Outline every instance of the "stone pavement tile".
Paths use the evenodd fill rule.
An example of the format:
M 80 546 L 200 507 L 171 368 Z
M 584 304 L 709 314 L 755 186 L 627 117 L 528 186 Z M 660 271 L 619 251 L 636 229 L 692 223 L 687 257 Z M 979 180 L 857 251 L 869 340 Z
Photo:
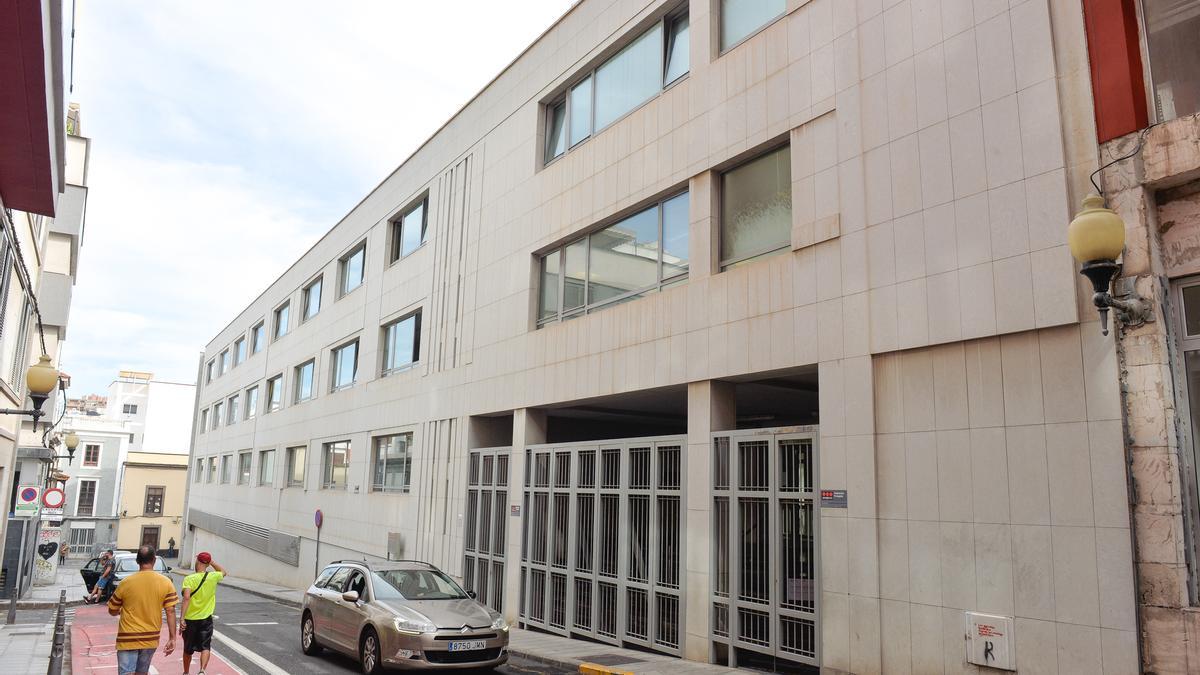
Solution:
M 15 624 L 0 626 L 0 659 L 5 675 L 41 675 L 46 672 L 53 641 L 53 624 L 46 625 L 38 624 Z

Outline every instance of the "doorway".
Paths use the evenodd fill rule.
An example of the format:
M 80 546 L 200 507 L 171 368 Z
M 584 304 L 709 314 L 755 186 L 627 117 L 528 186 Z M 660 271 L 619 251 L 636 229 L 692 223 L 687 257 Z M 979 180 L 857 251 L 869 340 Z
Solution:
M 141 529 L 141 545 L 146 546 L 152 546 L 156 551 L 159 547 L 161 526 L 143 526 Z

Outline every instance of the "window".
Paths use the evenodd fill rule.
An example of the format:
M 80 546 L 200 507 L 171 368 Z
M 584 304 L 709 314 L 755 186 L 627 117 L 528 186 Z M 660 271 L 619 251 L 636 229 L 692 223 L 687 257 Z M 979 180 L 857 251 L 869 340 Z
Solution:
M 212 428 L 215 430 L 221 425 L 224 408 L 223 402 L 218 402 L 214 404 L 213 409 Z
M 427 204 L 428 198 L 424 197 L 392 223 L 392 242 L 390 258 L 390 262 L 394 262 L 399 259 L 407 256 L 419 248 L 427 240 Z
M 204 474 L 204 460 L 201 458 L 195 460 L 195 468 L 193 477 L 193 481 L 197 483 L 201 482 Z
M 358 340 L 356 340 L 333 350 L 332 357 L 332 392 L 353 385 L 356 379 L 358 352 Z
M 720 251 L 721 265 L 725 266 L 791 247 L 791 195 L 790 148 L 785 146 L 724 173 L 721 178 L 721 233 Z
M 315 361 L 311 360 L 295 367 L 295 379 L 294 402 L 300 402 L 308 400 L 312 398 L 314 394 L 314 375 Z
M 165 495 L 165 486 L 146 486 L 144 509 L 143 515 L 162 515 Z
M 282 406 L 282 400 L 283 388 L 282 390 L 283 378 L 282 374 L 269 379 L 267 382 L 267 393 L 266 412 L 271 412 L 279 410 Z
M 93 480 L 80 480 L 76 503 L 76 516 L 95 516 L 95 504 L 97 481 Z
M 320 276 L 303 289 L 303 320 L 306 321 L 313 317 L 319 312 L 321 304 L 322 282 L 322 278 Z
M 1195 39 L 1200 32 L 1200 0 L 1142 0 L 1143 17 L 1146 36 L 1146 45 L 1157 121 L 1165 121 L 1200 112 L 1200 84 L 1195 75 L 1200 69 L 1200 50 Z
M 218 359 L 219 365 L 218 375 L 222 375 L 229 371 L 230 367 L 230 351 L 227 349 L 221 352 Z
M 136 415 L 138 411 L 138 406 L 135 404 L 123 404 L 122 409 L 123 414 L 131 414 Z
M 373 476 L 372 489 L 376 491 L 385 491 L 408 492 L 410 487 L 411 465 L 410 449 L 413 437 L 412 433 L 399 434 L 374 438 L 373 467 Z
M 601 64 L 593 71 L 582 74 L 563 96 L 546 106 L 544 162 L 548 163 L 644 103 L 689 72 L 689 39 L 687 8 L 681 12 L 669 15 L 638 36 L 618 53 Z
M 290 302 L 286 302 L 274 311 L 274 320 L 273 333 L 274 339 L 278 339 L 286 335 L 289 329 L 289 324 Z
M 207 483 L 213 483 L 216 481 L 217 473 L 216 457 L 210 457 L 208 460 L 208 470 Z
M 689 195 L 684 192 L 543 255 L 540 261 L 539 324 L 572 317 L 614 302 L 636 298 L 686 278 L 689 267 Z
M 70 530 L 71 537 L 70 542 L 70 552 L 76 554 L 85 553 L 90 555 L 95 541 L 95 531 L 94 527 L 79 527 L 83 524 L 78 524 Z
M 245 336 L 236 340 L 234 344 L 233 351 L 234 367 L 244 362 L 247 357 L 247 344 Z
M 132 444 L 135 442 L 135 437 L 136 437 L 135 433 L 130 433 L 129 436 L 129 443 Z
M 216 359 L 208 361 L 206 368 L 206 383 L 211 383 L 215 376 Z
M 288 448 L 286 452 L 287 466 L 287 487 L 303 487 L 305 475 L 305 456 L 306 448 L 303 446 L 294 447 Z
M 199 429 L 199 433 L 203 434 L 208 428 L 209 420 L 209 412 L 207 408 L 200 411 Z
M 325 444 L 323 450 L 322 489 L 347 489 L 347 476 L 350 459 L 350 441 L 341 441 Z
M 271 486 L 274 482 L 274 461 L 275 449 L 259 451 L 258 486 Z
M 738 44 L 743 40 L 785 13 L 787 0 L 721 0 L 720 9 L 720 50 L 723 52 Z
M 366 245 L 364 241 L 340 260 L 341 280 L 341 292 L 343 296 L 358 288 L 363 283 L 364 275 L 365 253 Z
M 238 453 L 238 474 L 237 483 L 240 485 L 248 485 L 251 478 L 251 469 L 252 455 L 248 450 L 247 452 Z
M 254 419 L 257 415 L 259 387 L 257 385 L 247 389 L 245 393 L 246 397 L 245 402 L 245 408 L 244 419 L 249 420 Z
M 99 444 L 85 444 L 83 459 L 83 467 L 97 467 L 99 464 L 100 451 L 101 447 Z
M 259 353 L 265 345 L 266 339 L 266 328 L 264 322 L 259 322 L 252 327 L 251 332 L 251 353 Z
M 1176 308 L 1173 313 L 1176 323 L 1174 330 L 1178 357 L 1174 357 L 1176 381 L 1180 383 L 1178 408 L 1182 423 L 1179 428 L 1185 435 L 1180 446 L 1179 463 L 1180 491 L 1184 505 L 1184 525 L 1196 533 L 1200 527 L 1200 502 L 1197 497 L 1197 486 L 1200 482 L 1200 277 L 1191 277 L 1174 282 L 1171 292 L 1172 303 Z M 1200 590 L 1200 572 L 1190 565 L 1189 574 L 1190 592 L 1194 598 Z
M 223 484 L 229 484 L 232 479 L 232 455 L 225 455 L 221 457 L 221 469 L 220 482 Z
M 228 399 L 227 412 L 228 416 L 227 425 L 231 425 L 236 424 L 239 420 L 240 411 L 239 402 L 239 395 L 235 394 Z
M 383 371 L 384 375 L 407 368 L 419 360 L 421 313 L 419 312 L 384 326 L 384 344 Z

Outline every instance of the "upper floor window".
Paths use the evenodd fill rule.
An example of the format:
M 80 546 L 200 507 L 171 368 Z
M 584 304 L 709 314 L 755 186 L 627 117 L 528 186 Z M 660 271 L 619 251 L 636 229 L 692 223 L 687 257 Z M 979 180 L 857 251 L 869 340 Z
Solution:
M 266 412 L 272 412 L 278 410 L 282 407 L 283 379 L 283 375 L 278 375 L 267 380 L 267 389 Z
M 76 516 L 93 516 L 95 512 L 96 489 L 97 481 L 93 480 L 80 480 L 79 485 L 76 503 Z
M 1200 71 L 1200 44 L 1196 39 L 1200 32 L 1200 0 L 1142 0 L 1143 15 L 1156 116 L 1157 121 L 1165 121 L 1200 112 L 1200 82 L 1195 74 Z
M 217 471 L 216 457 L 208 457 L 208 469 L 206 483 L 213 483 L 216 481 Z
M 575 316 L 612 303 L 639 297 L 686 278 L 689 262 L 689 194 L 684 192 L 543 255 L 540 262 L 539 324 Z
M 265 346 L 266 338 L 266 331 L 265 322 L 260 321 L 251 328 L 251 353 L 258 353 Z
M 341 294 L 345 295 L 359 287 L 363 283 L 366 243 L 363 242 L 340 260 L 341 288 Z
M 220 482 L 223 484 L 227 484 L 231 482 L 232 478 L 232 455 L 223 455 L 221 458 L 221 463 Z
M 322 278 L 318 277 L 303 289 L 303 320 L 307 321 L 316 315 L 320 310 L 321 305 L 322 283 Z
M 222 375 L 229 371 L 230 367 L 230 351 L 227 349 L 221 352 L 218 359 L 219 363 L 218 375 Z
M 787 0 L 720 0 L 720 50 L 723 52 L 738 44 L 785 13 Z
M 790 248 L 792 224 L 790 148 L 786 146 L 754 159 L 723 174 L 721 178 L 721 229 L 720 256 L 722 267 L 763 255 Z
M 410 448 L 412 444 L 413 434 L 410 432 L 401 434 L 378 437 L 374 439 L 373 474 L 372 491 L 387 491 L 408 492 L 410 487 L 411 467 L 411 457 Z
M 207 408 L 200 411 L 200 416 L 198 428 L 199 433 L 203 434 L 208 428 L 209 420 L 209 412 Z
M 353 385 L 356 379 L 358 354 L 358 339 L 335 349 L 332 353 L 332 390 L 335 391 Z
M 259 451 L 258 486 L 271 486 L 274 482 L 274 463 L 275 449 Z
M 138 411 L 138 407 L 137 404 L 123 404 L 122 408 L 123 414 L 131 414 L 136 415 Z
M 273 333 L 275 340 L 287 334 L 289 326 L 290 302 L 286 302 L 274 310 L 274 320 Z
M 85 447 L 83 457 L 83 467 L 97 467 L 99 464 L 100 451 L 101 447 L 99 444 L 86 444 Z
M 244 362 L 247 356 L 247 345 L 245 336 L 236 340 L 233 349 L 234 367 Z
M 228 416 L 227 425 L 232 425 L 238 422 L 241 410 L 239 404 L 240 396 L 236 394 L 228 398 L 228 408 L 227 412 Z
M 652 98 L 688 72 L 690 47 L 688 17 L 685 6 L 683 11 L 666 17 L 637 37 L 619 52 L 576 81 L 564 95 L 546 106 L 545 162 L 549 162 Z
M 327 489 L 346 489 L 351 446 L 349 441 L 325 443 L 323 457 L 322 488 Z
M 312 398 L 314 394 L 314 381 L 315 361 L 311 360 L 295 367 L 295 381 L 294 402 L 299 402 L 308 400 Z
M 162 515 L 163 511 L 165 496 L 165 486 L 147 486 L 145 494 L 144 511 L 144 515 Z
M 303 487 L 305 474 L 305 459 L 306 449 L 303 445 L 295 447 L 287 448 L 286 453 L 287 470 L 286 487 Z
M 208 362 L 206 368 L 206 383 L 211 383 L 215 376 L 216 364 L 216 360 L 214 359 Z
M 222 418 L 224 410 L 223 402 L 218 402 L 213 405 L 212 429 L 217 429 L 222 423 Z
M 245 402 L 245 410 L 244 419 L 250 420 L 256 417 L 258 405 L 258 398 L 259 388 L 257 385 L 247 389 L 245 393 L 246 397 Z
M 248 450 L 239 454 L 238 459 L 238 476 L 237 483 L 240 485 L 248 485 L 251 477 L 251 472 L 252 454 Z
M 204 458 L 199 458 L 195 460 L 195 468 L 193 477 L 193 481 L 197 483 L 201 482 L 203 477 L 204 471 Z
M 392 223 L 392 240 L 390 256 L 391 263 L 416 251 L 427 240 L 427 206 L 428 198 L 424 197 Z
M 419 360 L 421 313 L 419 312 L 384 326 L 384 340 L 383 375 L 408 367 Z

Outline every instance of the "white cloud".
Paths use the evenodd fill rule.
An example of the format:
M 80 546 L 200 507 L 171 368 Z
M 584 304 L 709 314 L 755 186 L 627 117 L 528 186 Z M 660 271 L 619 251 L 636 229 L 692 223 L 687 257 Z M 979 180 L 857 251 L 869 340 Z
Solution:
M 376 184 L 570 6 L 572 0 L 524 0 L 520 3 L 472 2 L 171 2 L 147 3 L 125 0 L 79 6 L 74 100 L 81 104 L 83 133 L 93 138 L 87 220 L 64 366 L 74 377 L 74 394 L 101 391 L 121 367 L 149 370 L 166 379 L 192 381 L 201 347 Z

